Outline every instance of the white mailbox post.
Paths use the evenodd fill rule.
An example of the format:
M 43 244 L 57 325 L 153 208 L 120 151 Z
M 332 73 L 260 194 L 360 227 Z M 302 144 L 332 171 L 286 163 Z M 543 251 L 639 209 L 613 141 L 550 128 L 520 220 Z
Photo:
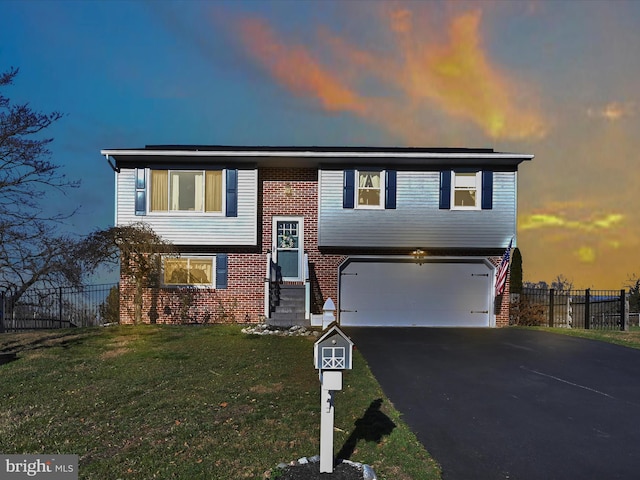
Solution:
M 319 374 L 321 385 L 321 416 L 320 439 L 320 473 L 333 473 L 334 397 L 335 391 L 342 390 L 342 371 L 352 369 L 352 359 L 353 343 L 347 335 L 338 328 L 337 324 L 331 324 L 314 345 L 314 367 L 319 370 Z

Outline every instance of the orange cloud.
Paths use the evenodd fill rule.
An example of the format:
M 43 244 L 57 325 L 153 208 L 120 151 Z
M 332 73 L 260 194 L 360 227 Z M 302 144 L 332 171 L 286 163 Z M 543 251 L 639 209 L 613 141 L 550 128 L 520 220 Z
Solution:
M 478 128 L 491 138 L 509 139 L 540 138 L 546 134 L 545 120 L 540 114 L 523 104 L 517 93 L 527 89 L 493 64 L 484 48 L 480 33 L 481 11 L 467 12 L 454 17 L 448 25 L 446 41 L 442 42 L 424 34 L 424 28 L 414 27 L 414 14 L 408 9 L 397 9 L 387 12 L 383 18 L 393 43 L 383 51 L 359 47 L 325 29 L 320 30 L 318 48 L 329 48 L 322 57 L 331 59 L 322 63 L 305 46 L 294 45 L 279 38 L 271 27 L 261 20 L 251 19 L 240 22 L 242 39 L 248 51 L 270 74 L 276 81 L 297 95 L 313 98 L 327 111 L 344 111 L 353 113 L 404 139 L 408 143 L 420 143 L 441 119 L 463 120 Z M 376 96 L 368 92 L 366 85 L 377 84 Z
M 325 109 L 331 111 L 347 110 L 364 115 L 367 109 L 366 104 L 357 93 L 341 83 L 333 74 L 324 68 L 313 57 L 306 48 L 299 46 L 287 46 L 277 38 L 274 31 L 262 21 L 253 19 L 241 21 L 241 28 L 244 42 L 250 53 L 268 69 L 277 81 L 299 95 L 310 95 L 316 97 Z
M 603 107 L 599 108 L 588 108 L 587 113 L 588 116 L 594 118 L 603 118 L 610 121 L 614 121 L 619 120 L 624 117 L 628 117 L 635 116 L 637 111 L 635 102 L 618 102 L 614 101 L 609 103 Z
M 472 121 L 492 138 L 515 138 L 540 137 L 545 134 L 544 122 L 539 115 L 529 112 L 517 105 L 514 93 L 517 89 L 515 83 L 490 62 L 484 50 L 480 36 L 481 10 L 476 10 L 454 18 L 449 26 L 447 43 L 427 44 L 416 43 L 416 36 L 408 18 L 409 12 L 403 11 L 401 16 L 393 12 L 390 17 L 392 29 L 400 35 L 399 44 L 404 52 L 405 63 L 398 79 L 409 97 L 433 102 L 450 115 Z

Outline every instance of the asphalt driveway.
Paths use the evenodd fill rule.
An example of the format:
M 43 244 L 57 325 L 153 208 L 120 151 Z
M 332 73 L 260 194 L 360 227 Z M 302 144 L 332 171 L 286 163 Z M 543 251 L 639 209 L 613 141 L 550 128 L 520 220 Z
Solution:
M 531 480 L 571 479 L 640 479 L 640 351 L 594 341 L 536 331 L 512 329 L 350 328 L 345 330 L 366 359 L 385 392 L 418 438 L 440 464 L 445 480 L 506 479 Z

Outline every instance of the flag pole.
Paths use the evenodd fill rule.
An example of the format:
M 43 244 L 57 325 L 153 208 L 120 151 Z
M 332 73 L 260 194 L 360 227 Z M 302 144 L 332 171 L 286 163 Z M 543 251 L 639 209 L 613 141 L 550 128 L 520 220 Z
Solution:
M 503 255 L 500 263 L 498 267 L 496 273 L 495 292 L 495 297 L 498 297 L 502 295 L 506 286 L 506 280 L 510 269 L 511 255 L 512 246 L 515 235 L 513 235 L 510 240 L 509 244 Z

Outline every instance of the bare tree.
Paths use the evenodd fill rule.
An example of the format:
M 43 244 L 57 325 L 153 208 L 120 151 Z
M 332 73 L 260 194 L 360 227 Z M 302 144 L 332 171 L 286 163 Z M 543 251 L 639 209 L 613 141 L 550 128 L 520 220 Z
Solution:
M 534 282 L 527 281 L 522 283 L 524 288 L 529 289 L 544 291 L 551 289 L 558 291 L 568 291 L 573 289 L 573 281 L 561 274 L 560 274 L 552 281 L 551 286 L 544 281 Z
M 121 276 L 132 280 L 135 286 L 134 295 L 134 322 L 139 324 L 142 320 L 142 314 L 143 292 L 145 287 L 156 286 L 161 269 L 161 257 L 168 255 L 175 255 L 175 251 L 171 243 L 164 240 L 152 230 L 148 224 L 140 222 L 125 226 L 117 226 L 95 232 L 88 236 L 80 246 L 75 256 L 82 259 L 85 271 L 93 271 L 101 265 L 107 264 L 113 267 L 119 265 Z
M 74 248 L 75 240 L 67 236 L 56 236 L 50 235 L 50 228 L 45 225 L 31 225 L 28 232 L 13 232 L 0 231 L 0 280 L 2 285 L 7 292 L 7 300 L 12 303 L 17 302 L 28 289 L 36 284 L 50 287 L 60 285 L 81 285 L 83 274 L 82 266 L 74 255 Z
M 76 212 L 53 212 L 45 207 L 46 196 L 54 191 L 63 192 L 78 186 L 78 182 L 70 181 L 50 159 L 51 155 L 49 148 L 52 138 L 41 138 L 41 133 L 63 116 L 60 112 L 43 113 L 32 110 L 29 104 L 13 104 L 8 97 L 0 93 L 0 288 L 10 291 L 10 299 L 17 300 L 30 286 L 41 283 L 79 283 L 82 275 L 69 255 L 73 241 L 70 237 L 58 234 L 57 229 L 61 221 L 71 216 Z M 18 73 L 18 69 L 12 68 L 0 75 L 0 89 L 11 85 Z
M 568 279 L 568 278 L 561 274 L 560 273 L 552 283 L 550 287 L 558 291 L 568 291 L 573 289 L 573 281 Z
M 544 281 L 534 282 L 529 281 L 525 281 L 524 283 L 523 281 L 523 288 L 534 290 L 547 291 L 549 288 L 548 284 Z

